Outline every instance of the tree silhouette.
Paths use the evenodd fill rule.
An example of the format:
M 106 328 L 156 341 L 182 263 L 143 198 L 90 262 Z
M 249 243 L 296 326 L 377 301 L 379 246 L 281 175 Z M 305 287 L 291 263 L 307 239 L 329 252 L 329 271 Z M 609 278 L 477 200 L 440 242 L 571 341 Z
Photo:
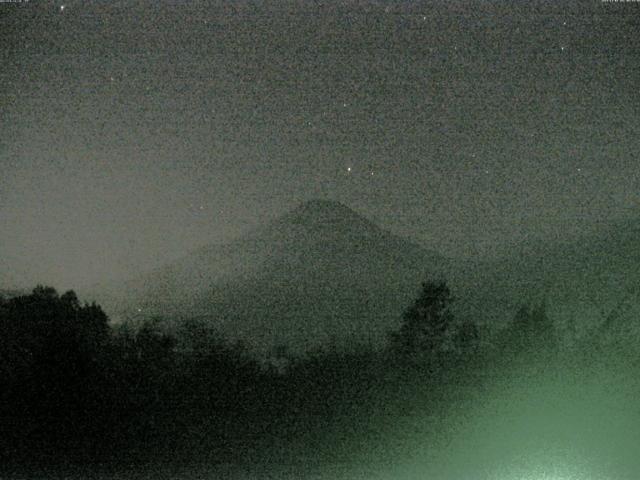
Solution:
M 475 353 L 479 347 L 480 333 L 476 324 L 470 321 L 466 321 L 457 328 L 453 339 L 454 345 L 458 353 L 462 355 L 469 355 Z
M 555 328 L 553 322 L 547 314 L 546 302 L 543 301 L 535 305 L 531 305 L 526 303 L 521 305 L 511 323 L 504 331 L 499 342 L 499 346 L 508 353 L 517 354 L 521 353 L 530 354 L 540 354 L 556 350 L 556 343 Z
M 86 439 L 89 431 L 95 427 L 93 406 L 98 404 L 96 386 L 100 384 L 100 363 L 109 338 L 108 318 L 97 305 L 81 305 L 73 291 L 60 295 L 51 287 L 38 286 L 28 295 L 16 296 L 2 302 L 0 309 L 0 388 L 0 428 L 5 436 L 0 441 L 0 457 L 3 447 L 22 448 L 26 451 L 51 451 Z
M 434 281 L 428 280 L 423 282 L 419 296 L 409 308 L 403 313 L 403 321 L 399 331 L 392 336 L 392 340 L 396 348 L 400 350 L 403 354 L 425 356 L 430 357 L 438 353 L 442 348 L 453 320 L 450 306 L 453 300 L 450 290 L 445 281 Z

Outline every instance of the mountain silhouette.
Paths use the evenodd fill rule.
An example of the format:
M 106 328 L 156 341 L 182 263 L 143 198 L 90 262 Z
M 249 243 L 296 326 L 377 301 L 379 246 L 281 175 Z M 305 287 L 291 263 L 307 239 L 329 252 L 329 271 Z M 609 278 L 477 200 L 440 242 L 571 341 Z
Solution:
M 451 259 L 383 229 L 343 204 L 326 200 L 312 200 L 224 245 L 211 245 L 197 250 L 177 261 L 127 282 L 101 290 L 109 292 L 96 297 L 113 317 L 161 316 L 177 321 L 197 317 L 217 328 L 226 336 L 244 341 L 258 350 L 284 344 L 294 350 L 308 350 L 332 343 L 383 342 L 388 331 L 398 327 L 402 313 L 417 295 L 421 282 L 428 277 L 444 277 L 451 286 L 455 299 L 453 310 L 458 321 L 470 320 L 495 330 L 510 321 L 523 303 L 546 300 L 549 314 L 554 320 L 561 336 L 575 335 L 568 330 L 576 329 L 578 336 L 602 325 L 602 336 L 640 338 L 640 325 L 636 326 L 629 319 L 640 312 L 640 302 L 636 293 L 640 278 L 640 220 L 610 221 L 575 240 L 544 242 L 514 249 L 499 259 Z
M 381 343 L 388 331 L 398 326 L 403 311 L 414 297 L 426 275 L 441 276 L 449 268 L 450 260 L 385 230 L 339 202 L 313 199 L 272 221 L 251 231 L 231 243 L 202 248 L 171 264 L 112 289 L 107 309 L 125 316 L 164 316 L 177 321 L 196 317 L 211 324 L 227 337 L 239 340 L 258 350 L 270 349 L 277 345 L 285 345 L 295 351 L 306 351 L 332 344 Z

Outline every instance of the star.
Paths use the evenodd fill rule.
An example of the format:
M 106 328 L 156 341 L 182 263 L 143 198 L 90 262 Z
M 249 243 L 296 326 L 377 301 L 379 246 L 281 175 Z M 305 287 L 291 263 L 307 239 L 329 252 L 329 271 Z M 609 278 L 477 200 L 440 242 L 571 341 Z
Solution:
M 60 11 L 63 12 L 65 8 L 65 5 L 61 5 L 60 7 Z
M 349 172 L 351 172 L 351 167 L 348 167 L 347 170 Z

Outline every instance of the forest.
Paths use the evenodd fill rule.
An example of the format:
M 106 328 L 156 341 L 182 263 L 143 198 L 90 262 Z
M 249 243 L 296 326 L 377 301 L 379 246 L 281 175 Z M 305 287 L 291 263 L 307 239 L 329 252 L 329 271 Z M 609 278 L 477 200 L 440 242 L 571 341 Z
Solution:
M 523 305 L 506 327 L 484 339 L 473 322 L 458 322 L 449 311 L 453 300 L 446 282 L 426 280 L 414 302 L 402 313 L 402 327 L 390 334 L 385 347 L 344 351 L 329 347 L 302 355 L 290 355 L 285 346 L 275 348 L 269 358 L 258 358 L 240 344 L 221 339 L 210 325 L 191 320 L 169 330 L 161 317 L 138 323 L 112 324 L 98 304 L 81 304 L 73 290 L 59 295 L 54 288 L 39 286 L 30 293 L 0 300 L 0 464 L 11 471 L 99 466 L 202 462 L 212 465 L 239 462 L 250 457 L 252 462 L 275 462 L 312 456 L 316 462 L 334 462 L 365 457 L 375 444 L 389 452 L 389 438 L 401 432 L 410 412 L 425 412 L 449 422 L 467 415 L 498 385 L 515 379 L 556 378 L 582 383 L 604 368 L 609 379 L 613 371 L 635 379 L 638 352 L 615 350 L 615 354 L 594 335 L 570 348 L 560 345 L 544 304 Z

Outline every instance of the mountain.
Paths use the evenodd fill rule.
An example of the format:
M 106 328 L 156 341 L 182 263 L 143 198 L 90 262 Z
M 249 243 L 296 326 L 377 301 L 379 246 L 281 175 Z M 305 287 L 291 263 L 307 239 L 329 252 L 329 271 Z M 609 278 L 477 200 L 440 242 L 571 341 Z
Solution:
M 468 290 L 470 302 L 476 299 L 479 311 L 489 308 L 489 304 L 501 304 L 507 311 L 516 312 L 518 302 L 546 300 L 549 314 L 555 320 L 562 336 L 579 336 L 597 327 L 603 336 L 623 337 L 629 335 L 631 330 L 636 331 L 636 337 L 640 340 L 640 300 L 638 289 L 640 285 L 640 218 L 622 220 L 608 221 L 575 239 L 535 244 L 515 249 L 500 259 L 470 264 L 460 275 L 468 285 L 476 285 Z
M 263 349 L 282 343 L 294 350 L 316 348 L 331 342 L 381 342 L 388 331 L 398 326 L 404 309 L 412 302 L 426 276 L 447 278 L 455 297 L 454 312 L 458 320 L 467 319 L 496 328 L 511 320 L 522 303 L 546 300 L 549 314 L 555 320 L 559 333 L 566 338 L 578 337 L 602 323 L 602 337 L 636 338 L 628 332 L 635 330 L 640 341 L 640 325 L 635 325 L 634 318 L 640 316 L 637 288 L 640 284 L 640 220 L 612 221 L 577 239 L 542 243 L 514 249 L 499 259 L 450 259 L 383 229 L 344 205 L 333 201 L 313 200 L 225 245 L 212 245 L 198 250 L 173 263 L 120 285 L 112 285 L 98 298 L 113 318 L 160 316 L 176 320 L 197 317 L 217 328 L 226 336 L 244 340 L 254 348 Z
M 128 316 L 163 316 L 177 320 L 196 317 L 211 323 L 226 336 L 242 340 L 252 347 L 262 350 L 281 344 L 294 350 L 307 350 L 333 343 L 368 342 L 381 343 L 388 331 L 398 326 L 402 312 L 413 299 L 426 275 L 444 276 L 451 267 L 451 260 L 380 228 L 364 217 L 337 201 L 313 200 L 300 205 L 292 211 L 228 244 L 207 246 L 177 261 L 110 290 L 110 297 L 104 303 L 112 314 Z

